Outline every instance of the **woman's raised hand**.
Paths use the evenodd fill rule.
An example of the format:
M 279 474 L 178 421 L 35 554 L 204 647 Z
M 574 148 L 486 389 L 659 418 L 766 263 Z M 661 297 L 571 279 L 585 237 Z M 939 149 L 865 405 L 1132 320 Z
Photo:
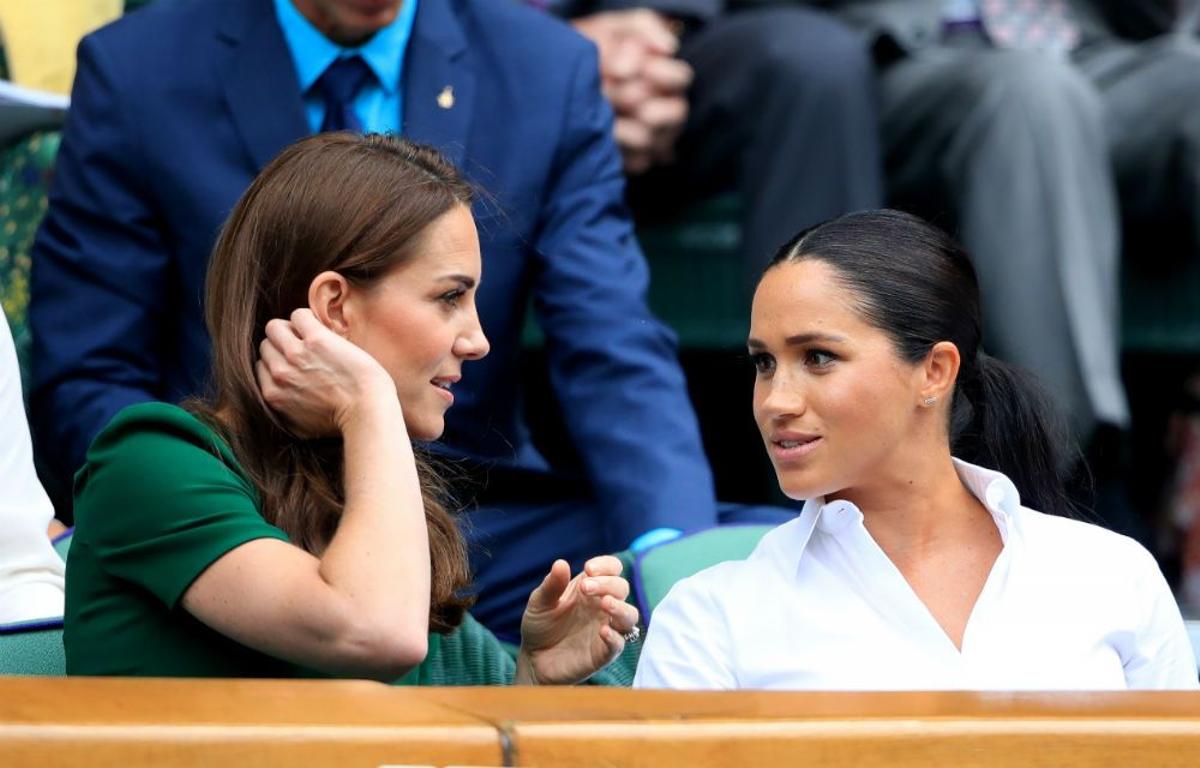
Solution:
M 339 435 L 357 415 L 383 403 L 398 407 L 395 385 L 388 373 L 373 357 L 348 340 L 326 328 L 309 308 L 296 309 L 288 319 L 272 319 L 267 324 L 256 367 L 258 383 L 264 399 L 284 420 L 294 433 L 306 439 Z
M 569 565 L 563 560 L 556 561 L 542 583 L 531 595 L 521 623 L 522 645 L 518 660 L 517 683 L 570 684 L 580 682 L 615 659 L 624 649 L 624 635 L 637 625 L 639 616 L 637 608 L 624 602 L 629 593 L 629 584 L 621 575 L 621 561 L 611 555 L 589 559 L 581 573 L 571 578 Z

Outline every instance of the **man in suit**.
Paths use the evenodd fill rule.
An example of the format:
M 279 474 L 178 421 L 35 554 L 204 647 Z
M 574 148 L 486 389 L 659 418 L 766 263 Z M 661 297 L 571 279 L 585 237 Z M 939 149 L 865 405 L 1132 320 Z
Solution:
M 34 366 L 33 409 L 42 451 L 66 474 L 81 466 L 90 439 L 123 406 L 151 399 L 179 400 L 201 389 L 209 361 L 200 303 L 208 255 L 223 218 L 254 176 L 282 147 L 312 131 L 341 128 L 388 131 L 437 147 L 489 192 L 475 208 L 485 267 L 477 304 L 493 353 L 468 367 L 447 420 L 444 447 L 461 469 L 489 486 L 467 524 L 481 596 L 476 615 L 501 633 L 515 634 L 524 598 L 556 554 L 578 563 L 595 552 L 623 549 L 648 533 L 710 525 L 718 520 L 711 481 L 670 334 L 645 307 L 647 272 L 622 203 L 623 178 L 609 109 L 600 92 L 595 49 L 563 25 L 509 0 L 195 0 L 150 6 L 86 38 L 80 46 L 78 72 L 46 218 L 35 244 L 31 314 Z M 551 377 L 579 461 L 539 455 L 522 418 L 517 366 L 522 322 L 530 299 L 546 336 Z
M 718 191 L 737 190 L 743 202 L 743 261 L 751 285 L 773 252 L 799 230 L 842 213 L 879 207 L 882 202 L 882 173 L 876 119 L 874 78 L 867 49 L 853 31 L 823 11 L 743 0 L 551 0 L 548 5 L 598 45 L 603 85 L 616 114 L 615 132 L 630 178 L 631 202 L 638 217 L 662 216 Z

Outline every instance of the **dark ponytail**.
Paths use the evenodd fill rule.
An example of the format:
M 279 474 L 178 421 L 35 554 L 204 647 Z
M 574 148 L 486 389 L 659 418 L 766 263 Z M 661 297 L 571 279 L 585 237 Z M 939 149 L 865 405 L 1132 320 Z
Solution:
M 951 412 L 951 450 L 954 455 L 969 462 L 1001 471 L 1013 481 L 1027 506 L 1052 514 L 1074 516 L 1074 507 L 1064 483 L 1079 452 L 1073 449 L 1067 424 L 1060 411 L 1036 378 L 1024 370 L 978 352 L 973 370 L 960 371 Z
M 944 232 L 914 216 L 897 211 L 881 210 L 847 214 L 804 231 L 782 247 L 768 266 L 812 260 L 830 265 L 845 285 L 859 296 L 858 309 L 866 321 L 890 336 L 900 357 L 913 365 L 925 359 L 934 344 L 945 340 L 954 343 L 962 357 L 949 423 L 951 452 L 961 459 L 1002 472 L 1014 482 L 1026 506 L 1052 514 L 1069 515 L 1074 512 L 1064 482 L 1078 453 L 1072 446 L 1064 418 L 1031 374 L 983 354 L 979 290 L 975 271 L 963 249 Z

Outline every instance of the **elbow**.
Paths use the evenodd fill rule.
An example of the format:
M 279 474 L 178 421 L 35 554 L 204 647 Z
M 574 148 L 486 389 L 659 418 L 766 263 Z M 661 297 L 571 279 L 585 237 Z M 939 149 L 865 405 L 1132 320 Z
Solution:
M 411 627 L 400 627 L 393 624 L 376 624 L 357 628 L 348 644 L 347 653 L 351 657 L 354 675 L 386 682 L 394 682 L 424 661 L 428 651 L 428 641 L 427 628 L 423 626 Z
M 428 651 L 428 638 L 426 633 L 419 634 L 411 633 L 412 637 L 394 638 L 379 647 L 379 664 L 375 678 L 385 682 L 394 682 L 422 663 L 425 659 Z

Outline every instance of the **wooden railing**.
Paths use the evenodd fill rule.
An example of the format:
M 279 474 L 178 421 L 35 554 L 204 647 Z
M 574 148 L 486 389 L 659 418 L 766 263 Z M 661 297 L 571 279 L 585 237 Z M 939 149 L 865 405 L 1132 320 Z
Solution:
M 410 765 L 649 766 L 934 766 L 1200 766 L 1200 694 L 1166 693 L 1036 694 L 908 693 L 688 693 L 586 688 L 564 689 L 391 688 L 368 682 L 41 678 L 0 678 L 0 766 L 308 766 L 366 767 Z

